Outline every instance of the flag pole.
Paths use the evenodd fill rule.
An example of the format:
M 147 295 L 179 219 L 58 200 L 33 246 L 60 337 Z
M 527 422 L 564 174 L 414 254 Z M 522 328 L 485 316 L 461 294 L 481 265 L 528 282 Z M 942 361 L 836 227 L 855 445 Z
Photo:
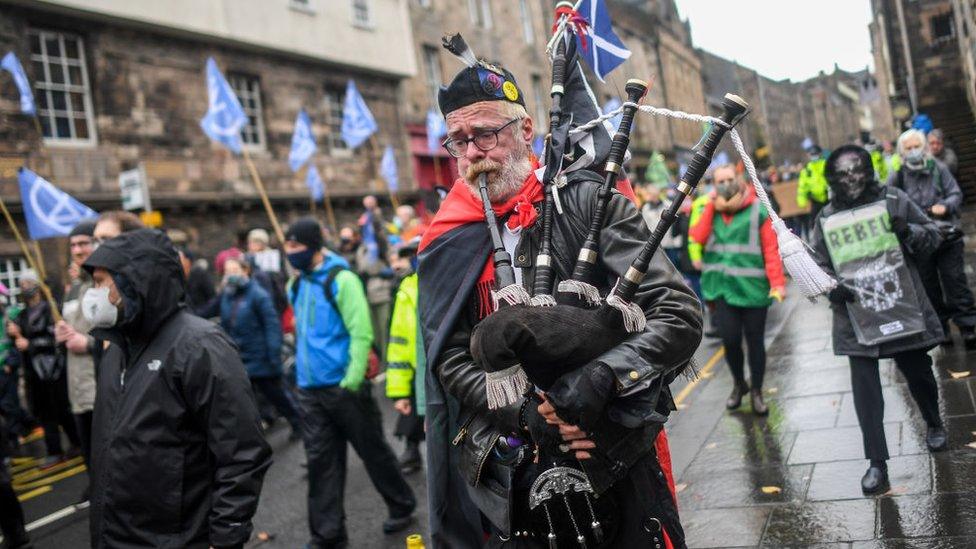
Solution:
M 275 234 L 279 241 L 279 245 L 283 246 L 285 242 L 284 234 L 277 218 L 273 210 L 264 186 L 246 148 L 241 148 L 243 158 L 257 189 L 270 221 L 271 221 Z
M 333 233 L 337 236 L 339 229 L 336 220 L 331 200 L 330 192 L 327 186 L 324 187 L 324 203 L 328 220 Z
M 32 245 L 35 256 L 37 260 L 39 269 L 38 273 L 42 279 L 46 279 L 47 277 L 46 269 L 42 251 L 37 240 L 32 240 Z
M 60 322 L 62 317 L 53 296 L 42 275 L 37 263 L 28 248 L 24 239 L 12 217 L 2 197 L 0 197 L 0 209 L 12 231 L 31 269 L 38 273 L 39 283 L 41 289 L 51 309 L 51 313 L 55 323 Z

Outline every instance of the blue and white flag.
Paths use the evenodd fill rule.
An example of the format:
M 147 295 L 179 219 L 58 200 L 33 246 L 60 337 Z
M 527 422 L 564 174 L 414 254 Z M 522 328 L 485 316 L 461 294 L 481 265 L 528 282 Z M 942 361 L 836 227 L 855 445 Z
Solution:
M 714 157 L 707 170 L 712 170 L 716 168 L 730 164 L 730 159 L 728 153 L 725 151 L 719 151 Z
M 21 64 L 16 56 L 13 52 L 8 52 L 0 62 L 0 68 L 10 72 L 18 89 L 20 94 L 21 112 L 25 114 L 32 115 L 36 114 L 35 104 L 30 84 L 26 74 Z
M 324 185 L 316 166 L 314 163 L 310 163 L 308 167 L 306 178 L 306 184 L 309 189 L 312 198 L 314 202 L 322 202 L 324 195 Z
M 343 118 L 341 128 L 341 137 L 350 149 L 355 149 L 370 137 L 378 128 L 376 121 L 352 80 L 349 79 L 347 86 L 343 108 Z
M 544 139 L 541 135 L 534 138 L 532 144 L 532 148 L 534 153 L 537 157 L 542 158 L 545 146 Z
M 317 148 L 309 117 L 304 109 L 301 109 L 296 118 L 294 132 L 292 138 L 288 160 L 290 168 L 293 172 L 299 171 L 304 164 L 313 156 Z
M 581 16 L 586 19 L 589 25 L 586 29 L 587 39 L 584 48 L 579 35 L 576 39 L 579 44 L 579 54 L 583 57 L 600 80 L 604 81 L 607 74 L 630 57 L 631 53 L 613 31 L 609 13 L 605 4 L 604 0 L 582 0 L 578 10 Z
M 620 108 L 622 104 L 618 97 L 612 97 L 602 107 L 603 115 Z M 622 119 L 622 111 L 609 120 L 615 132 L 618 129 Z
M 383 155 L 380 168 L 382 177 L 386 180 L 389 192 L 396 192 L 398 189 L 398 172 L 394 148 L 392 145 L 387 145 Z
M 235 93 L 219 70 L 214 59 L 210 57 L 207 62 L 206 70 L 208 97 L 208 111 L 200 122 L 201 128 L 211 139 L 220 143 L 235 153 L 240 153 L 242 144 L 240 134 L 241 130 L 247 123 L 248 119 Z
M 428 150 L 432 153 L 437 152 L 441 147 L 441 140 L 447 133 L 447 126 L 443 116 L 435 109 L 430 109 L 427 114 L 426 121 L 426 126 L 428 146 Z
M 98 217 L 97 213 L 71 196 L 27 168 L 19 168 L 18 176 L 22 205 L 30 239 L 35 240 L 67 236 L 80 221 Z
M 379 246 L 376 233 L 373 222 L 372 212 L 367 212 L 360 220 L 361 227 L 362 243 L 366 250 L 367 257 L 371 262 L 376 261 L 379 257 Z

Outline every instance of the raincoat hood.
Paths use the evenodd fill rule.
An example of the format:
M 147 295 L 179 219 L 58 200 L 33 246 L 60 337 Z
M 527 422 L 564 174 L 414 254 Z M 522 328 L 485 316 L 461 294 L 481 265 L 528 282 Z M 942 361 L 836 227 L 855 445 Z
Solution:
M 122 335 L 131 340 L 150 338 L 167 319 L 184 307 L 185 282 L 182 268 L 176 249 L 170 240 L 163 232 L 152 229 L 141 229 L 124 233 L 101 244 L 82 265 L 89 274 L 96 268 L 104 268 L 111 273 L 124 302 L 122 314 L 118 324 L 114 328 L 93 330 L 93 335 L 101 334 L 111 341 L 113 335 Z

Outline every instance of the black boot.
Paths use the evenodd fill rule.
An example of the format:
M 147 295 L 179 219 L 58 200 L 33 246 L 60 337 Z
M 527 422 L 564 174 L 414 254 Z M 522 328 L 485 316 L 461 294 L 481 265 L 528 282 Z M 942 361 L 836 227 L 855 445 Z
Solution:
M 419 442 L 415 441 L 407 440 L 405 449 L 399 460 L 399 468 L 405 473 L 411 473 L 420 470 L 422 461 L 419 449 Z
M 890 488 L 890 486 L 887 469 L 885 462 L 881 461 L 872 460 L 871 465 L 861 479 L 862 492 L 866 495 L 875 495 L 887 492 Z
M 951 328 L 948 324 L 943 325 L 943 332 L 944 336 L 941 342 L 942 347 L 954 347 L 954 341 L 952 337 Z
M 761 389 L 753 388 L 750 393 L 752 408 L 755 415 L 764 416 L 768 414 L 768 407 L 764 401 Z
M 736 382 L 730 395 L 726 402 L 727 409 L 732 410 L 739 408 L 743 397 L 749 390 L 749 388 L 745 381 Z
M 966 328 L 962 328 L 961 331 L 964 344 L 967 350 L 976 350 L 976 330 L 972 327 L 968 327 Z
M 927 429 L 926 440 L 926 445 L 931 452 L 935 452 L 944 451 L 948 446 L 948 437 L 946 429 L 942 426 L 935 427 L 930 427 Z

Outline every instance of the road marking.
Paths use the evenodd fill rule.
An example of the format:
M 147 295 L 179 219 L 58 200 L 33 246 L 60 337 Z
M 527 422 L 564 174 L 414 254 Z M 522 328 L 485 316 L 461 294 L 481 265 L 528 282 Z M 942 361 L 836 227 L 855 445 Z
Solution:
M 26 525 L 25 529 L 29 532 L 45 526 L 75 513 L 79 510 L 79 506 L 71 505 L 44 517 L 38 519 Z
M 80 456 L 56 464 L 44 469 L 36 469 L 21 473 L 13 476 L 12 480 L 14 485 L 37 479 L 56 472 L 81 464 L 84 458 Z
M 52 491 L 52 488 L 49 486 L 42 486 L 42 487 L 26 492 L 17 496 L 17 499 L 21 502 L 25 501 Z
M 37 466 L 39 460 L 35 458 L 27 458 L 26 460 L 19 463 L 10 467 L 10 474 L 15 476 L 18 474 L 31 469 Z
M 674 403 L 677 405 L 681 403 L 694 389 L 700 381 L 708 375 L 725 353 L 724 347 L 720 347 L 709 359 L 696 378 L 689 382 L 678 394 L 674 399 Z
M 19 491 L 28 490 L 52 484 L 56 482 L 75 475 L 85 471 L 87 467 L 83 464 L 63 472 L 31 482 L 18 485 L 14 484 L 14 489 Z

